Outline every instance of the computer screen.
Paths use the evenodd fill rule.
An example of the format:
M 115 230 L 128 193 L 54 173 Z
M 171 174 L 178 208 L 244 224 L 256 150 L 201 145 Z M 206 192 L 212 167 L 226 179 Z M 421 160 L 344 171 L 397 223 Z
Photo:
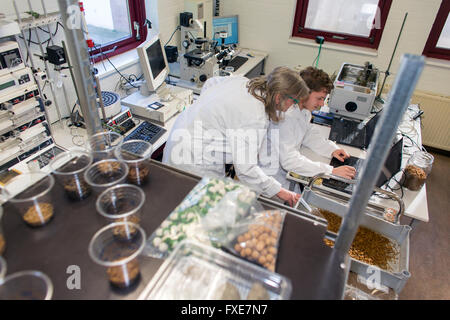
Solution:
M 221 43 L 221 38 L 219 37 L 219 33 L 225 31 L 228 35 L 224 43 L 225 45 L 234 44 L 238 44 L 239 39 L 238 38 L 238 15 L 232 15 L 234 16 L 213 17 L 213 40 L 217 40 L 220 45 Z
M 155 35 L 145 42 L 140 45 L 137 49 L 142 69 L 148 88 L 150 92 L 156 91 L 161 84 L 165 81 L 165 79 L 169 73 L 169 69 L 167 59 L 160 40 L 158 35 Z

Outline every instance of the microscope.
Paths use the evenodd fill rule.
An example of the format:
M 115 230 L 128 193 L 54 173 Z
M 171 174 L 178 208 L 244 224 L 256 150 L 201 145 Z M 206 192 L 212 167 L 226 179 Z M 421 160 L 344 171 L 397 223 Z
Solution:
M 194 92 L 199 93 L 203 85 L 210 77 L 225 75 L 230 75 L 230 73 L 226 74 L 220 69 L 226 59 L 230 58 L 234 52 L 233 47 L 227 47 L 222 43 L 218 48 L 218 43 L 207 38 L 206 21 L 202 25 L 200 21 L 192 18 L 192 13 L 185 12 L 180 14 L 181 32 L 182 56 L 180 60 L 180 81 L 178 85 L 187 87 L 194 90 Z M 203 34 L 203 37 L 199 36 Z

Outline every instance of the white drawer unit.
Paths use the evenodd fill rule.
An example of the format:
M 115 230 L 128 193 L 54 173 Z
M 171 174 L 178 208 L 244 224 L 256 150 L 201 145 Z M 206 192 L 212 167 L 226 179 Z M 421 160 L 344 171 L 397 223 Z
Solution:
M 27 68 L 15 71 L 8 74 L 0 77 L 0 101 L 4 95 L 8 95 L 16 91 L 20 91 L 21 90 L 31 85 L 29 84 L 34 84 L 34 80 L 33 75 L 30 68 Z

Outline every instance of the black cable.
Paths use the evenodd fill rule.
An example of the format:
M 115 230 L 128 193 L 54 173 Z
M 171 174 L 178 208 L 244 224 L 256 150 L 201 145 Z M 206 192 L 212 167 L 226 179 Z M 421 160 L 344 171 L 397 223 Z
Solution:
M 170 43 L 171 40 L 173 36 L 176 32 L 176 31 L 181 30 L 181 26 L 177 26 L 176 28 L 169 39 L 164 46 L 165 48 L 169 42 Z
M 121 76 L 121 78 L 125 79 L 131 86 L 135 88 L 140 88 L 134 85 L 124 76 L 123 75 L 115 66 L 110 60 L 108 56 L 101 51 L 100 51 L 101 55 L 103 55 L 113 67 L 117 73 Z M 96 48 L 98 48 L 95 45 L 93 46 Z M 101 48 L 99 49 L 101 50 Z

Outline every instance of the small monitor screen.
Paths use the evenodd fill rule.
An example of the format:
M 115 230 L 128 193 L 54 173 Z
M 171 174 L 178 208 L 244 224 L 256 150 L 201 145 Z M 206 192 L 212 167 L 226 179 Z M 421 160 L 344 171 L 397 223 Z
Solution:
M 213 17 L 213 39 L 217 41 L 221 44 L 221 39 L 219 36 L 219 32 L 226 32 L 227 36 L 224 42 L 225 45 L 234 44 L 238 44 L 238 17 L 236 14 L 235 16 L 223 17 Z
M 146 50 L 149 61 L 150 66 L 152 73 L 152 75 L 154 79 L 158 77 L 158 76 L 164 69 L 166 67 L 161 45 L 160 40 L 159 40 L 154 43 Z

